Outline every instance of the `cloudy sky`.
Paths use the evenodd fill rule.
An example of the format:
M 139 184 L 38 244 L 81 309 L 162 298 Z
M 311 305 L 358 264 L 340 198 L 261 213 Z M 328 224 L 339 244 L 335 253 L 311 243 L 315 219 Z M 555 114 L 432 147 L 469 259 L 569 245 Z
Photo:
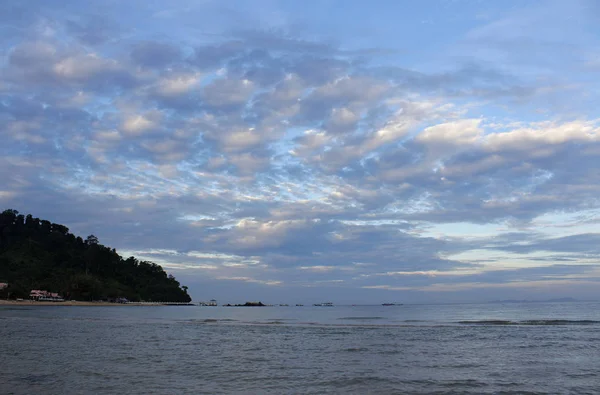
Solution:
M 540 299 L 570 296 L 585 299 L 600 298 L 600 6 L 595 1 L 344 1 L 201 1 L 18 1 L 0 2 L 0 206 L 67 225 L 77 235 L 94 234 L 122 255 L 155 261 L 189 287 L 194 300 L 308 303 L 323 301 L 347 303 L 477 301 L 499 299 Z

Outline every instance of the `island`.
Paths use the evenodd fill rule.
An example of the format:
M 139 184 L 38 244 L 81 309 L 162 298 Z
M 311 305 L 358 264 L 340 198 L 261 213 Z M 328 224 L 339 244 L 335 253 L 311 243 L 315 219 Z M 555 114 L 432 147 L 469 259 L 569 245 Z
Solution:
M 162 267 L 152 262 L 139 260 L 134 257 L 123 258 L 115 250 L 101 244 L 96 236 L 90 235 L 85 240 L 72 234 L 66 226 L 19 213 L 17 210 L 9 209 L 0 213 L 0 299 L 37 301 L 41 304 L 99 301 L 126 304 L 133 302 L 148 302 L 166 304 L 188 304 L 192 298 L 187 294 L 188 287 L 180 285 L 174 276 L 167 274 Z

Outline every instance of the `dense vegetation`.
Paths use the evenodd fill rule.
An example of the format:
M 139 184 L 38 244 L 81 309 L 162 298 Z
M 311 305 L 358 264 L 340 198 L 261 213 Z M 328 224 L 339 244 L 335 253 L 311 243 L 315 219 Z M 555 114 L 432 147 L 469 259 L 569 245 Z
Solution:
M 133 257 L 123 259 L 115 250 L 100 244 L 95 236 L 91 235 L 84 240 L 70 233 L 67 227 L 36 218 L 19 214 L 17 210 L 6 210 L 0 214 L 0 282 L 9 283 L 9 288 L 1 291 L 3 297 L 20 298 L 27 298 L 31 289 L 40 289 L 59 293 L 67 299 L 80 300 L 113 300 L 119 298 L 126 298 L 132 301 L 154 301 L 189 302 L 191 299 L 187 293 L 187 287 L 181 286 L 175 278 L 164 271 L 161 266 L 151 262 L 139 261 Z

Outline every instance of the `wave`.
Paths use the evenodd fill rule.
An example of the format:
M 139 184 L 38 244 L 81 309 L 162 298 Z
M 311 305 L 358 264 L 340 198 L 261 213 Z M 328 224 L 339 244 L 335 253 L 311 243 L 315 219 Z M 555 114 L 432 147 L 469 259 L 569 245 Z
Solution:
M 205 319 L 193 319 L 182 321 L 187 323 L 202 324 L 206 324 L 217 323 L 224 322 L 222 323 L 231 322 L 237 322 L 238 320 L 226 318 L 222 319 L 209 318 Z
M 213 318 L 185 320 L 184 322 L 192 324 L 233 324 L 265 326 L 273 325 L 288 326 L 300 326 L 331 328 L 356 327 L 374 328 L 413 327 L 441 327 L 461 325 L 464 326 L 567 326 L 600 325 L 600 320 L 582 320 L 548 319 L 510 320 L 495 319 L 448 321 L 444 322 L 438 321 L 414 320 L 393 321 L 387 322 L 387 317 L 375 316 L 349 316 L 336 318 L 339 323 L 329 322 L 296 321 L 296 319 L 274 318 L 252 321 L 243 321 L 227 318 L 221 319 Z
M 517 324 L 517 322 L 505 320 L 475 320 L 473 321 L 469 320 L 466 320 L 462 321 L 458 321 L 459 324 L 463 324 L 482 325 L 513 325 Z
M 459 324 L 476 325 L 519 325 L 542 326 L 567 325 L 595 325 L 600 324 L 600 321 L 594 320 L 575 320 L 553 319 L 541 319 L 539 320 L 524 320 L 520 321 L 502 320 L 476 320 L 458 321 Z
M 295 318 L 268 318 L 267 321 L 297 321 L 297 319 Z
M 354 347 L 352 348 L 347 348 L 342 350 L 342 351 L 347 352 L 365 352 L 370 350 L 368 348 L 360 347 Z

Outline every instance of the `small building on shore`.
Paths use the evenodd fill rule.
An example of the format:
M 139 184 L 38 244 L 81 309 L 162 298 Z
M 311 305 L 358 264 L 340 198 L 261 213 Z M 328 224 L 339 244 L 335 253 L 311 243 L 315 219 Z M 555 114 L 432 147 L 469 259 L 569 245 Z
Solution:
M 48 301 L 61 302 L 65 300 L 57 293 L 55 293 L 43 290 L 31 290 L 30 293 L 30 299 L 38 301 Z

